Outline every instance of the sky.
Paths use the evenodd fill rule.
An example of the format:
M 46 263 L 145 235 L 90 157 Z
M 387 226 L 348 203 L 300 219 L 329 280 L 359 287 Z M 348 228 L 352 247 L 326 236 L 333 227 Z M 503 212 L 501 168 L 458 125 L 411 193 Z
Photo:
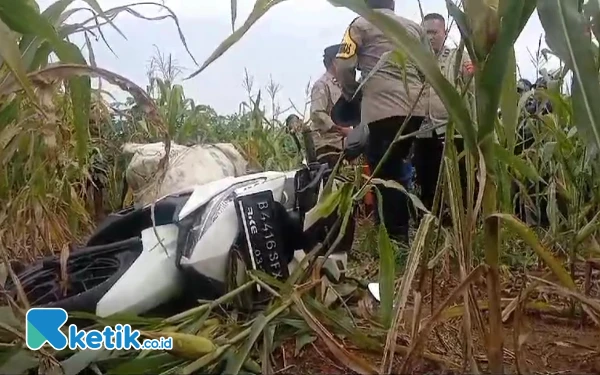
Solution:
M 307 99 L 307 86 L 323 73 L 322 56 L 323 48 L 329 45 L 339 43 L 348 24 L 355 18 L 355 14 L 347 9 L 334 7 L 326 0 L 286 0 L 273 8 L 251 28 L 243 38 L 202 73 L 188 80 L 183 80 L 197 68 L 180 41 L 177 29 L 172 20 L 152 21 L 140 19 L 122 12 L 114 21 L 127 40 L 111 27 L 103 27 L 103 33 L 114 54 L 101 40 L 93 43 L 95 59 L 99 67 L 113 71 L 130 79 L 145 89 L 147 82 L 147 66 L 157 47 L 164 54 L 169 54 L 185 69 L 181 79 L 186 95 L 197 103 L 209 105 L 222 114 L 237 112 L 240 103 L 248 98 L 243 82 L 246 70 L 252 77 L 254 93 L 260 88 L 264 89 L 272 79 L 280 88 L 276 99 L 282 108 L 288 108 L 291 102 L 303 113 Z M 217 46 L 232 32 L 231 23 L 230 0 L 164 0 L 164 4 L 172 9 L 177 16 L 190 51 L 200 66 Z M 515 47 L 521 75 L 531 80 L 536 77 L 536 69 L 531 61 L 531 55 L 536 53 L 543 31 L 536 12 L 518 40 Z M 420 20 L 418 0 L 396 0 L 396 13 L 416 21 Z M 240 27 L 252 9 L 255 0 L 238 0 L 236 28 Z M 424 13 L 437 12 L 447 16 L 445 0 L 421 0 Z M 136 11 L 146 16 L 153 16 L 167 13 L 154 6 L 137 6 Z M 99 0 L 100 6 L 105 10 L 133 2 L 121 0 Z M 45 8 L 56 0 L 38 0 L 41 10 Z M 459 40 L 458 32 L 455 27 L 451 33 L 451 39 Z M 75 0 L 73 7 L 85 6 L 85 2 Z M 81 20 L 76 12 L 72 21 Z M 117 98 L 124 98 L 126 94 L 117 94 Z M 81 38 L 74 41 L 83 45 Z

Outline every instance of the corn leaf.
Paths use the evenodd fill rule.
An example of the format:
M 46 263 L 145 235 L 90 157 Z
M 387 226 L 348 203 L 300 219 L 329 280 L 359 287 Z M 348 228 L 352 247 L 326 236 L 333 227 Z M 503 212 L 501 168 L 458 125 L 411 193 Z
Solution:
M 496 214 L 491 216 L 493 216 L 502 220 L 514 232 L 534 250 L 535 252 L 553 272 L 563 286 L 572 290 L 576 289 L 576 285 L 566 270 L 561 264 L 558 259 L 556 259 L 548 249 L 544 248 L 533 231 L 517 218 L 512 215 L 504 214 Z
M 486 139 L 493 132 L 500 100 L 504 80 L 507 73 L 507 61 L 512 53 L 514 44 L 524 27 L 526 22 L 531 16 L 535 8 L 536 4 L 535 0 L 505 0 L 511 2 L 507 6 L 506 12 L 511 16 L 506 17 L 502 17 L 498 38 L 489 54 L 480 74 L 475 79 L 479 81 L 477 85 L 478 129 L 478 140 Z
M 519 95 L 517 91 L 516 59 L 514 49 L 509 52 L 509 57 L 507 61 L 507 70 L 505 79 L 503 82 L 503 86 L 500 106 L 501 108 L 503 128 L 505 136 L 505 145 L 508 152 L 512 154 L 515 147 L 518 121 L 518 116 L 520 112 L 518 111 Z
M 150 374 L 158 374 L 160 369 L 167 369 L 175 367 L 175 366 L 182 361 L 167 353 L 159 353 L 161 354 L 140 358 L 135 358 L 113 368 L 108 371 L 108 375 Z
M 167 338 L 170 337 L 173 339 L 173 349 L 169 351 L 176 356 L 188 359 L 196 359 L 206 354 L 214 352 L 217 348 L 213 342 L 209 339 L 204 337 L 175 332 L 141 332 L 141 335 L 149 338 L 156 339 L 163 337 Z
M 373 375 L 378 373 L 373 365 L 360 357 L 349 353 L 347 349 L 337 341 L 333 335 L 321 324 L 307 308 L 300 297 L 293 293 L 292 297 L 295 304 L 295 308 L 314 332 L 315 332 L 326 345 L 331 353 L 339 362 L 355 372 L 364 375 Z
M 49 47 L 49 43 L 45 42 L 43 36 L 34 34 L 28 34 L 23 35 L 19 44 L 22 55 L 22 59 L 23 63 L 29 70 L 33 70 L 39 68 L 39 65 L 35 65 L 34 62 L 43 44 Z M 61 16 L 66 9 L 74 0 L 59 0 L 52 4 L 41 13 L 42 17 L 46 18 L 49 23 L 55 27 L 58 27 L 61 19 Z M 46 55 L 47 60 L 48 55 Z
M 80 161 L 85 161 L 87 156 L 87 147 L 89 136 L 89 129 L 88 131 L 91 99 L 91 79 L 86 76 L 78 77 L 70 78 L 68 86 L 72 104 L 73 118 L 73 123 L 75 130 L 77 153 Z M 65 45 L 65 52 L 68 55 L 62 55 L 65 58 L 64 62 L 68 62 L 80 64 L 87 64 L 78 47 L 68 41 Z
M 318 338 L 308 333 L 304 333 L 304 334 L 297 336 L 296 337 L 295 346 L 295 350 L 294 355 L 297 357 L 300 353 L 303 347 L 313 342 Z
M 585 241 L 591 235 L 598 229 L 599 225 L 600 212 L 598 212 L 584 227 L 580 229 L 575 238 L 575 244 L 578 245 Z
M 109 357 L 111 353 L 111 351 L 104 349 L 99 350 L 84 350 L 77 352 L 72 356 L 65 360 L 61 362 L 61 366 L 63 369 L 65 375 L 77 375 L 85 369 L 91 364 Z
M 392 322 L 394 295 L 395 263 L 394 248 L 384 224 L 382 202 L 383 200 L 380 191 L 376 188 L 378 207 L 379 205 L 380 221 L 378 232 L 379 268 L 379 281 L 382 323 L 385 327 L 389 328 Z
M 21 374 L 25 373 L 29 370 L 36 368 L 39 364 L 39 360 L 29 351 L 16 344 L 14 347 L 7 351 L 0 354 L 0 373 L 5 374 Z
M 600 95 L 600 86 L 591 41 L 584 33 L 586 21 L 578 11 L 577 2 L 570 0 L 538 0 L 538 15 L 546 33 L 546 40 L 549 46 L 565 63 L 573 71 L 573 77 L 571 89 L 574 121 L 583 141 L 587 144 L 590 154 L 596 154 L 600 146 L 600 107 L 596 103 Z
M 466 48 L 472 61 L 477 64 L 479 61 L 483 61 L 484 56 L 480 51 L 476 50 L 473 41 L 473 31 L 467 16 L 452 0 L 446 0 L 446 4 L 449 14 L 453 19 L 456 23 L 459 30 L 461 34 L 461 40 L 464 41 L 465 48 Z
M 199 68 L 185 79 L 190 79 L 201 73 L 203 71 L 214 61 L 221 56 L 243 37 L 256 22 L 273 7 L 286 0 L 257 0 L 252 11 L 242 26 L 236 30 L 218 46 L 215 50 Z
M 237 0 L 231 0 L 231 20 L 232 32 L 235 32 L 235 23 L 237 16 Z
M 527 178 L 533 182 L 539 182 L 546 183 L 541 177 L 534 167 L 529 164 L 524 160 L 520 157 L 511 152 L 505 148 L 498 144 L 494 143 L 494 155 L 497 159 L 501 161 L 503 165 L 507 165 L 511 168 Z
M 71 43 L 61 39 L 50 22 L 32 7 L 21 1 L 0 0 L 0 18 L 9 24 L 12 29 L 24 34 L 33 34 L 48 41 L 62 62 L 80 64 L 87 64 L 78 47 Z M 87 147 L 90 103 L 91 99 L 91 81 L 89 77 L 80 76 L 69 79 L 69 92 L 73 106 L 73 119 L 77 141 L 77 153 L 80 161 L 86 161 Z
M 431 225 L 436 218 L 430 214 L 426 214 L 420 224 L 411 248 L 406 267 L 394 304 L 394 313 L 392 325 L 387 335 L 386 346 L 387 350 L 384 354 L 384 358 L 381 369 L 383 373 L 392 373 L 393 369 L 393 360 L 396 349 L 398 329 L 400 324 L 403 320 L 406 304 L 412 288 L 413 281 L 420 263 L 421 256 L 425 248 L 426 241 Z
M 471 284 L 479 279 L 487 270 L 484 265 L 481 265 L 476 268 L 454 289 L 452 291 L 436 309 L 432 314 L 411 344 L 411 346 L 398 373 L 410 373 L 409 370 L 414 360 L 415 356 L 419 355 L 423 350 L 429 336 L 435 327 L 437 325 L 443 321 L 445 311 L 450 308 L 450 306 Z
M 237 375 L 239 373 L 247 359 L 254 345 L 260 336 L 264 331 L 269 321 L 265 315 L 262 312 L 255 320 L 252 325 L 249 337 L 247 338 L 242 347 L 228 362 L 225 372 L 227 374 Z
M 425 207 L 421 201 L 418 196 L 407 191 L 406 188 L 399 183 L 395 181 L 391 180 L 385 180 L 376 178 L 372 178 L 371 182 L 376 185 L 382 185 L 388 188 L 392 188 L 400 191 L 408 197 L 412 202 L 414 206 L 425 213 L 430 213 L 430 211 Z
M 19 82 L 29 98 L 35 105 L 39 107 L 37 98 L 34 93 L 32 86 L 26 74 L 25 68 L 22 64 L 20 57 L 20 53 L 14 35 L 9 28 L 4 22 L 0 21 L 0 55 L 6 65 L 14 75 Z
M 338 209 L 342 201 L 345 201 L 353 188 L 350 184 L 344 184 L 342 187 L 323 197 L 321 202 L 319 202 L 316 206 L 306 213 L 304 228 L 309 228 L 319 220 L 328 217 Z

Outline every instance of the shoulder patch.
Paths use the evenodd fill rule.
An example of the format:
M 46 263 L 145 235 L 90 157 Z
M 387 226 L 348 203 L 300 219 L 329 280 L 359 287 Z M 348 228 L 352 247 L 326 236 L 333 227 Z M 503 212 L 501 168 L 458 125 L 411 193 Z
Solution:
M 356 42 L 352 39 L 350 31 L 356 18 L 348 27 L 345 32 L 341 44 L 340 49 L 336 57 L 338 58 L 347 59 L 351 58 L 355 56 L 357 51 L 357 46 Z

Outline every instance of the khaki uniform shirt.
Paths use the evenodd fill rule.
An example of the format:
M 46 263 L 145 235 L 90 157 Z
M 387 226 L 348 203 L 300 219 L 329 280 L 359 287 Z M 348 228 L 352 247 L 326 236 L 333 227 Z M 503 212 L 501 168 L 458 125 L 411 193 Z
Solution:
M 331 146 L 343 150 L 342 135 L 333 128 L 334 123 L 330 115 L 333 107 L 341 96 L 341 88 L 336 79 L 330 72 L 325 72 L 314 84 L 311 91 L 311 103 L 310 108 L 311 128 L 316 149 L 326 146 Z
M 422 84 L 422 80 L 416 67 L 412 61 L 406 61 L 404 68 L 387 60 L 369 77 L 384 53 L 390 53 L 396 49 L 393 43 L 375 26 L 362 17 L 358 17 L 351 23 L 346 31 L 342 41 L 342 45 L 336 59 L 337 76 L 342 88 L 343 95 L 350 100 L 360 85 L 355 78 L 356 70 L 361 70 L 362 92 L 361 119 L 363 123 L 367 124 L 393 116 L 407 116 L 416 101 L 417 103 L 412 112 L 413 116 L 425 116 L 426 102 L 423 93 L 419 99 Z M 399 23 L 412 35 L 420 40 L 427 49 L 431 47 L 423 28 L 415 22 L 395 14 L 393 10 L 383 9 L 378 9 L 375 11 L 391 16 Z
M 446 125 L 449 120 L 449 116 L 445 106 L 435 91 L 431 86 L 427 85 L 426 93 L 427 101 L 427 111 L 425 121 L 421 129 L 423 130 L 437 126 L 445 125 L 434 130 L 438 135 L 445 134 Z M 453 85 L 456 81 L 454 74 L 455 64 L 457 57 L 457 49 L 445 47 L 438 56 L 438 62 L 442 73 Z M 468 77 L 470 73 L 468 70 L 471 63 L 468 55 L 465 50 L 462 55 L 462 60 L 459 69 L 459 73 L 464 84 L 468 81 Z M 419 138 L 433 137 L 433 131 L 418 135 Z M 457 133 L 456 137 L 461 137 Z

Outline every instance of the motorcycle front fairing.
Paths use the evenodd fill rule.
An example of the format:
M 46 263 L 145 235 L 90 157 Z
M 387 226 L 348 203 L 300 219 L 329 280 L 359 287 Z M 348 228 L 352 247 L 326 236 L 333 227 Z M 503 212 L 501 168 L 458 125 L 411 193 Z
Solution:
M 236 205 L 248 197 L 267 192 L 275 203 L 277 222 L 272 224 L 281 234 L 281 253 L 290 274 L 297 265 L 309 244 L 305 243 L 306 237 L 303 231 L 304 213 L 314 205 L 322 191 L 322 168 L 317 171 L 318 178 L 314 178 L 312 169 L 307 167 L 289 172 L 264 172 L 235 178 L 231 177 L 194 187 L 185 201 L 175 211 L 172 223 L 148 228 L 142 231 L 143 253 L 97 304 L 97 315 L 102 317 L 125 312 L 139 314 L 147 312 L 181 295 L 188 285 L 194 294 L 204 295 L 206 299 L 215 298 L 225 292 L 226 287 L 228 260 L 234 245 L 248 243 L 249 231 L 240 225 L 243 221 L 239 209 Z M 302 186 L 317 193 L 302 194 Z M 252 268 L 257 265 L 246 264 Z M 295 255 L 301 256 L 295 260 Z
M 286 173 L 278 172 L 268 172 L 249 175 L 239 178 L 226 189 L 224 189 L 200 210 L 190 208 L 182 212 L 188 216 L 180 216 L 178 248 L 180 249 L 179 262 L 181 268 L 187 272 L 192 272 L 214 287 L 223 290 L 227 279 L 227 267 L 231 249 L 243 233 L 240 227 L 240 220 L 235 203 L 238 197 L 264 191 L 272 191 L 273 198 L 284 207 L 293 205 L 294 195 L 294 188 L 293 181 L 296 171 Z M 191 199 L 187 204 L 196 205 L 195 201 Z
M 176 253 L 177 226 L 173 223 L 144 229 L 141 234 L 143 249 L 141 254 L 129 268 L 99 301 L 96 307 L 96 316 L 105 317 L 119 313 L 126 313 L 139 314 L 144 313 L 176 297 L 181 293 L 183 286 L 183 277 L 175 265 L 174 261 Z
M 286 178 L 286 173 L 268 172 L 235 178 L 231 177 L 194 187 L 187 193 L 188 199 L 179 199 L 172 222 L 164 225 L 152 226 L 141 231 L 143 250 L 141 254 L 125 273 L 99 301 L 96 308 L 96 315 L 103 317 L 124 312 L 136 314 L 144 313 L 167 302 L 181 294 L 184 289 L 185 279 L 182 269 L 193 268 L 196 273 L 204 273 L 208 277 L 223 281 L 226 273 L 224 261 L 238 230 L 234 211 L 220 198 L 228 195 L 231 189 L 271 181 L 267 186 L 282 186 L 276 189 L 281 192 Z M 197 229 L 190 225 L 203 218 L 208 218 L 204 221 L 206 230 L 199 233 Z M 191 246 L 195 234 L 201 236 L 191 250 L 186 250 L 184 246 Z M 161 202 L 170 198 L 164 197 L 156 202 Z M 286 195 L 280 194 L 282 201 Z

